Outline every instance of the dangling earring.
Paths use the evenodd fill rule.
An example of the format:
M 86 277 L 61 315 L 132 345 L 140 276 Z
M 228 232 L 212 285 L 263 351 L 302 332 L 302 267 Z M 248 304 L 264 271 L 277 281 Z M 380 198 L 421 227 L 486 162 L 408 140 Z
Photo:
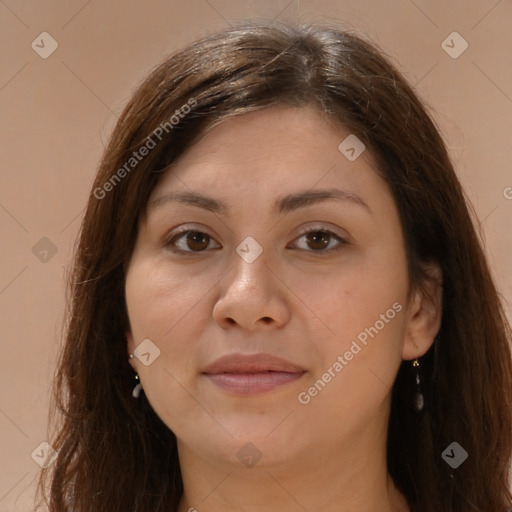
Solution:
M 424 405 L 424 397 L 422 392 L 419 371 L 419 367 L 420 365 L 417 357 L 412 363 L 412 365 L 415 371 L 415 390 L 413 402 L 414 408 L 418 413 L 423 409 Z
M 134 380 L 135 378 L 136 384 L 134 388 L 133 387 L 132 395 L 135 399 L 139 398 L 141 390 L 143 389 L 138 374 L 135 374 Z M 129 359 L 131 359 L 135 356 L 133 354 L 129 354 Z

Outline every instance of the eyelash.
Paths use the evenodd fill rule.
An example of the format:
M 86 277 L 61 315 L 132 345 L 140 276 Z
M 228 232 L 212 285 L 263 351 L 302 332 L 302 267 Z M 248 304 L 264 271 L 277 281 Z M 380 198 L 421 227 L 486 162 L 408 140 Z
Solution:
M 332 231 L 322 228 L 312 228 L 308 229 L 302 230 L 297 238 L 299 238 L 310 233 L 322 233 L 334 238 L 339 243 L 336 246 L 326 250 L 313 251 L 313 250 L 300 249 L 300 250 L 315 254 L 324 255 L 339 251 L 351 244 L 350 243 Z M 196 233 L 205 235 L 212 240 L 213 238 L 208 233 L 195 229 L 190 229 L 184 228 L 173 234 L 171 238 L 165 243 L 165 247 L 169 247 L 172 252 L 183 254 L 203 254 L 207 249 L 200 251 L 194 251 L 178 249 L 175 246 L 176 240 L 180 238 L 183 235 L 189 233 Z

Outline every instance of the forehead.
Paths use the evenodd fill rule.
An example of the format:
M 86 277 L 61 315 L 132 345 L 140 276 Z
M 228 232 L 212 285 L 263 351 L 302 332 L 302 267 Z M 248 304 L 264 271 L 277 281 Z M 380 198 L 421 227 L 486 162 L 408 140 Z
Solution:
M 229 118 L 205 132 L 199 140 L 169 168 L 153 191 L 149 200 L 150 209 L 164 195 L 172 191 L 191 192 L 226 199 L 225 204 L 237 202 L 248 206 L 253 203 L 272 200 L 272 209 L 276 209 L 278 197 L 307 190 L 342 188 L 347 195 L 360 196 L 377 193 L 380 188 L 384 194 L 388 193 L 386 184 L 377 174 L 374 159 L 366 148 L 356 159 L 350 160 L 340 149 L 340 144 L 354 136 L 349 129 L 332 122 L 312 107 L 295 108 L 287 107 L 272 107 Z
M 198 143 L 188 150 L 178 161 L 185 163 L 201 159 L 223 161 L 229 159 L 233 164 L 251 159 L 255 162 L 262 160 L 300 160 L 303 156 L 311 155 L 318 159 L 318 153 L 327 150 L 330 156 L 342 156 L 337 146 L 351 133 L 349 129 L 339 124 L 312 106 L 297 107 L 276 106 L 230 117 L 207 129 Z

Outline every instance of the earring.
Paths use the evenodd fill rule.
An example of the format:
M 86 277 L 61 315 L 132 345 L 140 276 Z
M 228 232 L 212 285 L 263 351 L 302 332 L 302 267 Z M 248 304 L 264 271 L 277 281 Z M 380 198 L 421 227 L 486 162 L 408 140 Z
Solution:
M 423 409 L 424 405 L 424 397 L 422 392 L 419 371 L 419 367 L 420 365 L 417 357 L 413 362 L 412 365 L 415 371 L 415 389 L 413 404 L 414 404 L 414 408 L 418 413 Z
M 135 378 L 136 384 L 134 388 L 133 387 L 132 395 L 135 399 L 139 398 L 141 390 L 143 389 L 138 374 L 135 374 L 134 380 Z M 133 354 L 129 354 L 129 359 L 131 359 L 135 356 Z

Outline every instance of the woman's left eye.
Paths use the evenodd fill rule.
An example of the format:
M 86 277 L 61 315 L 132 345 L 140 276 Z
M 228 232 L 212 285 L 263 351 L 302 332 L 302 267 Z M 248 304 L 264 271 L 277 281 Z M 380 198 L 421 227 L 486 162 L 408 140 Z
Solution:
M 296 240 L 304 238 L 307 245 L 314 250 L 299 248 L 308 252 L 315 252 L 323 254 L 330 253 L 341 249 L 349 244 L 349 242 L 330 230 L 322 229 L 310 229 L 302 233 Z M 172 237 L 164 246 L 170 247 L 171 251 L 179 253 L 198 253 L 203 252 L 208 249 L 209 243 L 213 238 L 205 232 L 194 230 L 183 230 Z M 336 243 L 333 248 L 331 243 L 334 238 Z M 180 241 L 182 243 L 180 248 Z
M 302 233 L 298 240 L 306 236 L 306 243 L 314 244 L 312 245 L 317 247 L 315 250 L 308 252 L 314 252 L 329 253 L 333 251 L 340 250 L 349 244 L 349 242 L 330 230 L 322 229 L 312 229 Z M 334 247 L 330 246 L 329 239 L 334 239 L 337 243 Z

